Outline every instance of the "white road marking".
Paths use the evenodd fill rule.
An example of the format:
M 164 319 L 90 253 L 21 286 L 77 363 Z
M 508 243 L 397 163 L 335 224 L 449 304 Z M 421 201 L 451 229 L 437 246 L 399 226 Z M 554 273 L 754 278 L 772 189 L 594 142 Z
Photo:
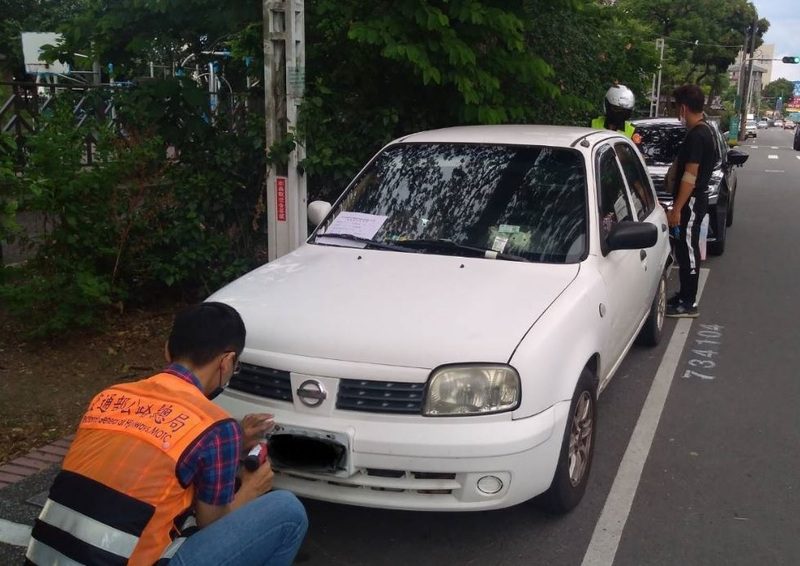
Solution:
M 0 543 L 3 543 L 18 546 L 27 547 L 32 530 L 29 526 L 5 520 L 0 518 Z
M 785 170 L 777 170 L 769 169 L 764 171 L 767 173 L 785 173 Z
M 679 319 L 656 374 L 633 432 L 601 514 L 582 562 L 582 566 L 612 566 L 620 541 L 657 428 L 665 403 L 694 319 Z M 699 301 L 708 276 L 709 269 L 701 268 L 697 296 Z
M 771 146 L 771 149 L 779 149 L 779 146 Z
M 799 155 L 797 156 L 796 156 L 799 161 L 800 159 L 800 155 Z
M 758 149 L 759 147 L 760 146 L 756 146 L 754 145 L 750 147 L 753 149 Z
M 778 155 L 774 154 L 771 154 L 767 156 L 769 157 L 767 158 L 772 159 L 777 159 L 779 158 Z

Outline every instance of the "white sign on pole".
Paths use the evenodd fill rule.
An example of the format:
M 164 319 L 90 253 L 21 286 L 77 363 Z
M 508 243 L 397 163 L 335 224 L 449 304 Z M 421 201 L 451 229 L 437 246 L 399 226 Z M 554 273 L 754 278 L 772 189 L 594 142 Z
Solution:
M 49 32 L 45 33 L 35 32 L 25 32 L 21 33 L 23 55 L 26 72 L 33 74 L 68 74 L 70 70 L 69 65 L 56 61 L 48 63 L 41 58 L 41 50 L 46 45 L 57 45 L 62 38 L 61 34 Z

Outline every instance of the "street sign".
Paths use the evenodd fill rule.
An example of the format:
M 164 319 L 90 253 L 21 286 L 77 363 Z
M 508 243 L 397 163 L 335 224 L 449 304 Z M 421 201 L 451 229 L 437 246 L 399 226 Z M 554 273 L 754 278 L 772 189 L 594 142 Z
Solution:
M 740 120 L 738 115 L 735 115 L 730 118 L 729 131 L 728 139 L 729 145 L 735 145 L 738 140 Z

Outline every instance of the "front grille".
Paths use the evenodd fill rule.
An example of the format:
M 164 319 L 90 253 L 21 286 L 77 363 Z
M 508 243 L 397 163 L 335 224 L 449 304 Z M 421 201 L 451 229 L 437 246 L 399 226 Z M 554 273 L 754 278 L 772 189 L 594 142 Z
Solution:
M 293 399 L 290 376 L 289 372 L 242 363 L 239 373 L 233 376 L 230 383 L 230 388 L 267 398 L 291 402 Z
M 425 383 L 409 383 L 343 379 L 340 381 L 336 407 L 338 409 L 382 413 L 396 413 L 417 414 L 421 413 Z
M 337 477 L 277 467 L 273 470 L 279 478 L 284 477 L 305 482 L 325 483 L 332 486 L 344 488 L 368 490 L 392 494 L 406 494 L 411 496 L 424 495 L 428 496 L 433 495 L 451 496 L 462 488 L 461 482 L 455 473 L 427 472 L 418 472 L 398 470 L 368 469 L 357 470 L 355 474 L 349 477 Z

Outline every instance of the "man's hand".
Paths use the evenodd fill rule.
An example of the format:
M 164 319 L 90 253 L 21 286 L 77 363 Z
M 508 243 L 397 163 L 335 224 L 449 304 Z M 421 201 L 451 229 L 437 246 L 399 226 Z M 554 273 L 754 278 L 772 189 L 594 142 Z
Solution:
M 273 415 L 264 413 L 258 414 L 249 414 L 244 417 L 241 422 L 241 426 L 243 431 L 243 450 L 247 452 L 264 439 L 265 435 L 274 427 Z
M 681 211 L 674 208 L 667 211 L 667 220 L 670 227 L 674 227 L 680 225 L 681 215 Z
M 241 487 L 237 494 L 237 498 L 241 495 L 245 498 L 251 499 L 259 496 L 271 490 L 274 476 L 269 460 L 268 460 L 254 471 L 250 472 L 242 467 L 241 472 Z

